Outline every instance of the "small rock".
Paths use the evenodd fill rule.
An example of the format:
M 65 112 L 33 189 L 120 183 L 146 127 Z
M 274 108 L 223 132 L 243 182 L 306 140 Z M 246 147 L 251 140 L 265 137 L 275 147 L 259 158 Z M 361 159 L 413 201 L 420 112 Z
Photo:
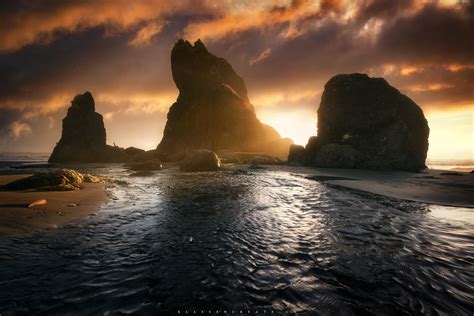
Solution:
M 79 205 L 75 203 L 71 203 L 66 206 L 71 207 L 76 207 Z
M 28 208 L 31 208 L 39 206 L 45 205 L 47 204 L 47 200 L 45 199 L 38 199 L 32 202 L 28 205 Z

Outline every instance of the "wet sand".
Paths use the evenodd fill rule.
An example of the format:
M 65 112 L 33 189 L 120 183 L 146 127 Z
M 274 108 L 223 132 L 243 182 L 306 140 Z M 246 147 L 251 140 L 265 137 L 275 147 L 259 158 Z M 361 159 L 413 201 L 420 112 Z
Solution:
M 0 236 L 5 235 L 14 235 L 31 234 L 46 229 L 54 229 L 63 225 L 77 221 L 87 216 L 96 211 L 101 204 L 105 202 L 108 198 L 103 184 L 84 183 L 84 189 L 77 191 L 55 192 L 50 191 L 46 192 L 26 191 L 0 191 Z M 4 175 L 0 176 L 0 186 L 14 180 L 28 176 L 28 174 L 21 175 Z M 48 204 L 32 208 L 26 206 L 33 201 L 41 198 L 46 199 Z
M 474 174 L 470 173 L 428 169 L 419 173 L 415 173 L 399 171 L 378 171 L 366 170 L 296 167 L 288 166 L 282 169 L 296 173 L 301 173 L 315 180 L 334 185 L 368 192 L 397 199 L 449 206 L 474 208 Z M 280 166 L 266 166 L 267 169 L 280 169 Z
M 309 179 L 332 185 L 368 192 L 397 199 L 449 206 L 474 208 L 474 174 L 468 173 L 460 173 L 456 175 L 444 170 L 426 170 L 420 173 L 415 173 L 396 171 L 380 171 L 345 169 L 332 169 L 274 165 L 263 166 L 264 170 L 277 172 L 282 171 L 300 175 Z M 83 190 L 63 192 L 8 192 L 0 191 L 0 235 L 30 234 L 46 229 L 53 229 L 69 223 L 77 221 L 96 211 L 108 198 L 103 184 L 94 184 L 86 183 Z M 28 175 L 0 175 L 0 185 Z M 43 198 L 49 202 L 45 205 L 33 208 L 27 208 L 28 204 L 35 200 Z M 223 170 L 247 169 L 249 165 L 231 164 L 225 164 Z M 173 168 L 177 166 L 171 165 L 167 168 Z M 68 204 L 78 204 L 72 207 Z

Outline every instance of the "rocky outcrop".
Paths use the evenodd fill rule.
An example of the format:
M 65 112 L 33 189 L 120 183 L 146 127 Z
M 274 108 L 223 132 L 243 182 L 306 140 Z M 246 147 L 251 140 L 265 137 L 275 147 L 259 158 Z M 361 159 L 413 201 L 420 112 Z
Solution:
M 170 108 L 163 138 L 157 148 L 160 158 L 164 160 L 174 160 L 173 157 L 183 157 L 180 153 L 196 149 L 209 149 L 214 151 L 225 150 L 251 152 L 264 152 L 275 155 L 287 155 L 291 140 L 282 138 L 273 128 L 260 122 L 256 116 L 255 111 L 248 98 L 246 86 L 243 80 L 226 60 L 215 56 L 208 52 L 203 43 L 199 40 L 193 46 L 187 41 L 179 40 L 171 51 L 171 65 L 173 78 L 179 91 L 179 95 L 176 102 Z
M 318 137 L 311 137 L 305 148 L 293 147 L 288 158 L 289 162 L 295 162 L 322 167 L 343 168 L 392 169 L 416 171 L 426 168 L 425 163 L 428 147 L 429 128 L 421 108 L 409 98 L 390 85 L 383 78 L 372 78 L 364 74 L 357 74 L 338 75 L 330 79 L 326 84 L 318 111 Z
M 214 151 L 206 150 L 195 150 L 187 153 L 186 158 L 182 162 L 180 166 L 180 171 L 210 171 L 219 170 L 221 166 L 220 160 Z
M 55 147 L 49 159 L 49 162 L 57 163 L 78 162 L 121 162 L 130 160 L 133 156 L 144 153 L 144 151 L 133 147 L 125 149 L 115 146 L 110 146 L 106 144 L 106 132 L 102 115 L 95 111 L 95 103 L 91 93 L 86 91 L 86 93 L 75 96 L 68 111 L 66 116 L 63 120 L 61 138 Z
M 104 178 L 88 174 L 83 174 L 71 169 L 59 169 L 51 172 L 37 174 L 11 182 L 5 185 L 2 189 L 9 191 L 27 190 L 48 191 L 72 191 L 81 189 L 83 183 L 106 183 L 109 181 Z

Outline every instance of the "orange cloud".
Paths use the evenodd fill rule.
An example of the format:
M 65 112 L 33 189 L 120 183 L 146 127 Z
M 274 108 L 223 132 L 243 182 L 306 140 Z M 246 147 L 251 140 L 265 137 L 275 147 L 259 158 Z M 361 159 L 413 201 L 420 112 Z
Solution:
M 12 52 L 34 43 L 47 43 L 53 40 L 61 33 L 71 33 L 88 29 L 101 25 L 105 25 L 115 30 L 127 30 L 136 26 L 140 23 L 158 18 L 180 10 L 186 7 L 193 7 L 195 11 L 199 12 L 199 5 L 190 5 L 191 1 L 153 0 L 134 1 L 122 0 L 114 1 L 86 1 L 74 2 L 70 1 L 56 2 L 55 5 L 41 7 L 32 5 L 13 14 L 9 12 L 0 15 L 0 30 L 2 34 L 0 38 L 0 51 L 7 52 Z M 137 43 L 145 43 L 151 34 L 159 32 L 158 24 L 152 22 L 143 29 L 139 30 L 132 42 Z
M 263 51 L 257 56 L 256 57 L 251 59 L 249 63 L 251 66 L 267 58 L 271 53 L 271 48 L 268 48 Z
M 431 84 L 417 85 L 409 87 L 409 90 L 416 92 L 435 91 L 445 89 L 453 88 L 454 86 L 449 84 L 439 83 L 429 83 Z
M 19 121 L 13 121 L 15 122 L 11 123 L 9 128 L 11 134 L 14 139 L 17 139 L 23 136 L 24 135 L 30 134 L 32 131 L 31 127 L 27 124 L 23 122 Z
M 151 39 L 155 36 L 160 33 L 165 23 L 161 22 L 157 22 L 155 21 L 148 24 L 142 28 L 138 30 L 134 38 L 129 41 L 130 46 L 141 46 L 150 44 Z
M 274 6 L 271 1 L 259 5 L 253 4 L 247 5 L 246 10 L 222 10 L 216 18 L 200 22 L 193 23 L 187 26 L 184 30 L 184 37 L 194 40 L 199 38 L 209 40 L 217 40 L 226 36 L 253 29 L 264 29 L 273 28 L 277 25 L 288 24 L 286 28 L 281 35 L 285 38 L 292 38 L 300 35 L 307 31 L 307 22 L 330 13 L 341 13 L 344 7 L 340 1 L 329 1 L 327 0 L 318 2 L 302 0 L 293 0 L 288 6 Z

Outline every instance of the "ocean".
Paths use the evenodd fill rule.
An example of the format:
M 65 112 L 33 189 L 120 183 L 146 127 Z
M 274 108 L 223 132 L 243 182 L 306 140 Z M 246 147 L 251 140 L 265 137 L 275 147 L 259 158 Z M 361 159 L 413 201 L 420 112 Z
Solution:
M 112 198 L 95 213 L 82 221 L 30 236 L 0 237 L 0 315 L 30 314 L 57 315 L 79 314 L 88 315 L 247 314 L 319 315 L 402 315 L 424 314 L 471 315 L 474 308 L 474 224 L 471 209 L 439 206 L 398 200 L 321 183 L 294 172 L 244 168 L 219 172 L 185 173 L 167 168 L 150 177 L 128 177 L 128 171 L 117 164 L 79 170 L 128 181 L 129 185 L 107 188 Z M 0 166 L 5 173 L 14 163 L 43 163 L 48 156 L 20 154 L 0 157 Z
M 11 165 L 27 164 L 46 163 L 51 153 L 30 153 L 26 152 L 24 153 L 0 153 L 0 173 L 4 167 L 3 171 L 6 171 Z M 452 171 L 470 172 L 470 171 L 474 170 L 474 159 L 427 159 L 426 163 L 428 168 L 432 169 Z

